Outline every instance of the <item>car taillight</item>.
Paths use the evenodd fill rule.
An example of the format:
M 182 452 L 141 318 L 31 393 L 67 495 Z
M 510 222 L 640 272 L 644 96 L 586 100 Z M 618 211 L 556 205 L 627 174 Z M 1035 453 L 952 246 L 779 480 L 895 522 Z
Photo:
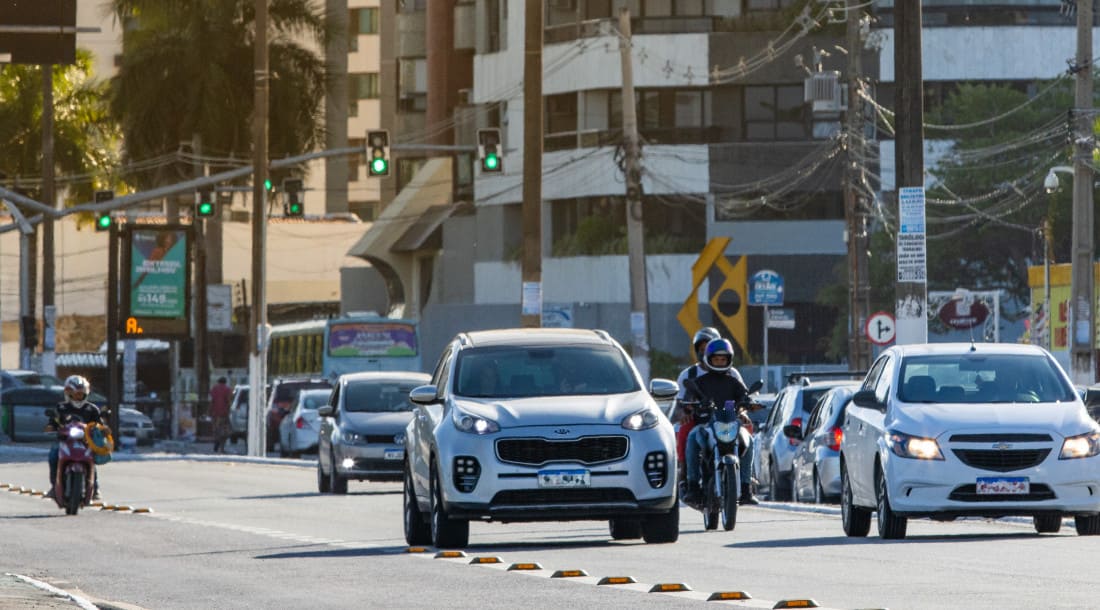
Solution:
M 802 417 L 797 417 L 791 420 L 790 425 L 797 426 L 800 428 L 802 427 Z M 790 446 L 798 446 L 802 442 L 798 439 L 788 437 L 788 442 Z
M 305 427 L 306 423 L 304 419 L 300 415 L 296 420 L 295 424 L 298 429 L 301 429 Z
M 835 451 L 839 451 L 843 438 L 843 432 L 842 428 L 838 426 L 834 426 L 830 431 L 832 436 L 832 442 L 828 446 L 831 450 Z

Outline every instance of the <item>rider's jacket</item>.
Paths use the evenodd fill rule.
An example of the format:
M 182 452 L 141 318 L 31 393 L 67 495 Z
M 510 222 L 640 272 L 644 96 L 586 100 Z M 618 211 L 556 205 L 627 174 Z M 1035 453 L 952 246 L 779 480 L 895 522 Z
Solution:
M 742 401 L 748 394 L 748 390 L 740 379 L 725 373 L 709 372 L 685 383 L 686 390 L 685 395 L 685 401 L 697 401 L 703 405 L 712 401 L 717 406 L 721 406 L 726 400 Z
M 63 422 L 65 422 L 71 417 L 75 417 L 84 423 L 95 422 L 102 423 L 100 409 L 94 404 L 85 400 L 78 403 L 67 401 L 59 403 L 55 411 L 49 422 L 49 427 L 55 430 L 59 430 Z

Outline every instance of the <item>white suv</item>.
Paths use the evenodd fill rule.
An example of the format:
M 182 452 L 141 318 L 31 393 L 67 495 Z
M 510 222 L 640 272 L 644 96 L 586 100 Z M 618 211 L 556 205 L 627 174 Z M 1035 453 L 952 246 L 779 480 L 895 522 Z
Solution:
M 907 518 L 920 517 L 949 520 L 962 516 L 997 518 L 1012 515 L 1031 516 L 1039 533 L 1057 533 L 1065 516 L 1075 516 L 1078 535 L 1100 535 L 1100 426 L 1091 419 L 1065 372 L 1045 350 L 1034 346 L 1007 344 L 928 344 L 891 347 L 878 358 L 846 412 L 841 450 L 843 528 L 847 536 L 867 536 L 872 512 L 877 513 L 878 531 L 881 538 L 905 538 Z

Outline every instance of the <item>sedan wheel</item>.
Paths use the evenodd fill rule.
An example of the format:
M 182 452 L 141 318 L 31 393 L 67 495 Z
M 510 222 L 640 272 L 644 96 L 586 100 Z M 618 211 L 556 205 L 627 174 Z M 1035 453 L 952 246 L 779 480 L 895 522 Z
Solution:
M 431 536 L 433 545 L 442 548 L 464 548 L 468 546 L 469 530 L 469 520 L 451 519 L 443 505 L 438 474 L 433 467 L 431 479 Z
M 877 483 L 878 491 L 878 507 L 877 516 L 879 536 L 884 539 L 905 539 L 907 526 L 907 518 L 897 516 L 892 509 L 889 500 L 888 487 L 884 472 L 880 469 L 878 473 Z
M 865 537 L 869 534 L 871 512 L 855 505 L 849 479 L 846 471 L 842 471 L 841 513 L 843 530 L 848 537 Z
M 317 471 L 317 485 L 319 493 L 331 493 L 331 484 L 329 479 L 322 467 L 320 457 L 318 459 L 316 471 Z
M 613 540 L 623 540 L 638 539 L 642 537 L 642 521 L 638 519 L 619 518 L 609 520 L 609 527 L 610 535 Z
M 1037 533 L 1058 533 L 1062 525 L 1062 514 L 1043 514 L 1033 516 L 1033 524 Z
M 813 476 L 813 500 L 814 504 L 823 504 L 825 501 L 825 495 L 817 472 L 815 469 Z
M 332 493 L 342 495 L 347 493 L 348 489 L 348 480 L 339 474 L 337 470 L 337 464 L 334 454 L 331 460 L 330 483 L 330 488 Z

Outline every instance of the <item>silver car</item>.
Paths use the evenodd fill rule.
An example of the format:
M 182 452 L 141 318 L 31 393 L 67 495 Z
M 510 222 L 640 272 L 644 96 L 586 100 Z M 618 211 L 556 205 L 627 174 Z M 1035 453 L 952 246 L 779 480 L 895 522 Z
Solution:
M 675 480 L 677 468 L 673 427 L 655 401 L 673 397 L 678 389 L 676 382 L 654 379 L 648 392 L 625 350 L 604 331 L 524 328 L 459 334 L 445 349 L 428 385 L 415 389 L 409 397 L 419 406 L 407 429 L 404 486 L 404 526 L 406 542 L 456 548 L 467 546 L 470 520 L 505 521 L 549 521 L 608 520 L 613 539 L 643 538 L 650 543 L 677 541 L 679 517 Z
M 133 437 L 137 445 L 153 445 L 155 438 L 155 427 L 151 418 L 137 409 L 125 407 L 119 407 L 119 433 L 121 437 Z
M 329 404 L 320 408 L 321 422 L 318 453 L 317 480 L 319 493 L 346 494 L 349 480 L 400 480 L 405 453 L 404 448 L 405 429 L 412 417 L 414 406 L 409 400 L 409 392 L 414 388 L 430 382 L 430 375 L 414 372 L 366 372 L 341 375 L 334 388 Z
M 327 387 L 320 389 L 304 389 L 298 393 L 289 412 L 280 422 L 280 448 L 282 457 L 297 457 L 301 454 L 311 452 L 317 449 L 320 429 L 320 416 L 317 410 L 323 405 L 328 404 L 331 392 Z
M 819 504 L 826 502 L 835 503 L 839 501 L 841 489 L 840 466 L 839 462 L 840 446 L 843 436 L 842 426 L 844 413 L 857 387 L 843 385 L 832 389 L 820 399 L 805 427 L 788 426 L 787 436 L 802 441 L 793 458 L 791 495 L 794 502 L 809 501 Z

